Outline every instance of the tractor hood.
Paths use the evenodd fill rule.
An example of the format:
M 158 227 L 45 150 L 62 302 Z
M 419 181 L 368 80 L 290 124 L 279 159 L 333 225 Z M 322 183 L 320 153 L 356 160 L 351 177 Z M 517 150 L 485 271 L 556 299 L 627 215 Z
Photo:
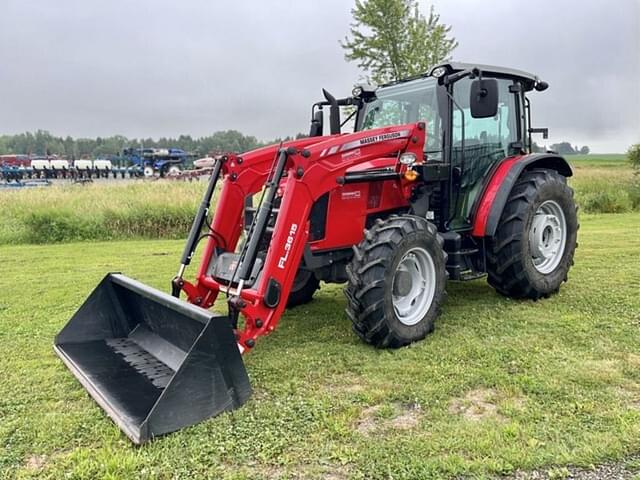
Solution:
M 274 156 L 280 147 L 286 148 L 291 147 L 299 150 L 306 149 L 310 154 L 312 159 L 320 159 L 338 154 L 342 157 L 355 157 L 362 153 L 361 148 L 378 147 L 380 151 L 380 156 L 387 156 L 392 153 L 405 151 L 410 141 L 416 146 L 425 142 L 424 134 L 425 128 L 424 123 L 414 123 L 412 124 L 390 126 L 356 132 L 348 134 L 339 134 L 304 138 L 267 146 L 244 153 L 242 157 L 247 160 L 265 156 Z

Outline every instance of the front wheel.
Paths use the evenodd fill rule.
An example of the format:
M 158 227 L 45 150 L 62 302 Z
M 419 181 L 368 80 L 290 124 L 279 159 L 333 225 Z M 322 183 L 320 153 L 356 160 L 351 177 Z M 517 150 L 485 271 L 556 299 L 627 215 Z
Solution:
M 579 227 L 572 189 L 567 185 L 565 177 L 552 170 L 532 170 L 523 174 L 514 187 L 508 199 L 495 235 L 490 241 L 487 258 L 488 282 L 501 294 L 512 297 L 537 299 L 548 296 L 558 291 L 560 286 L 568 277 L 568 272 L 573 263 L 574 252 L 577 245 L 577 231 Z
M 446 254 L 443 249 L 443 241 L 434 225 L 420 217 L 407 215 L 389 217 L 386 221 L 379 220 L 365 235 L 365 239 L 354 249 L 354 257 L 347 269 L 349 282 L 345 290 L 348 302 L 346 311 L 353 324 L 354 331 L 364 341 L 380 348 L 397 348 L 422 339 L 433 330 L 435 319 L 445 298 L 446 270 Z
M 304 268 L 300 268 L 297 273 L 287 302 L 287 308 L 289 308 L 308 303 L 312 300 L 314 294 L 319 288 L 319 281 L 313 272 Z

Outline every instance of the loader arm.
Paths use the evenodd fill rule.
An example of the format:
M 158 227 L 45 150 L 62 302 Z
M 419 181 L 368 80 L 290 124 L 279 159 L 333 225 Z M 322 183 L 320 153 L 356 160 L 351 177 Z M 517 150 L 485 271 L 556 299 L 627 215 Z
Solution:
M 274 145 L 254 150 L 244 155 L 228 154 L 223 157 L 221 172 L 223 178 L 222 187 L 216 203 L 215 213 L 212 219 L 207 233 L 208 240 L 204 248 L 196 276 L 196 280 L 206 276 L 206 271 L 216 251 L 223 251 L 232 252 L 236 249 L 242 230 L 244 207 L 245 199 L 260 192 L 264 186 L 271 171 L 279 146 Z M 188 301 L 208 309 L 215 301 L 219 288 L 212 289 L 203 285 L 198 281 L 192 283 L 181 279 L 179 287 L 185 292 Z M 283 144 L 283 148 L 303 148 L 307 145 L 319 142 L 317 138 L 307 138 Z
M 244 201 L 246 197 L 260 191 L 271 176 L 277 147 L 271 147 L 244 155 L 240 163 L 237 157 L 231 157 L 224 168 L 225 175 L 209 238 L 202 257 L 195 284 L 184 282 L 183 288 L 189 301 L 205 308 L 211 307 L 220 291 L 227 292 L 230 311 L 235 310 L 244 317 L 244 329 L 235 332 L 241 352 L 254 346 L 257 338 L 274 330 L 283 312 L 309 236 L 309 215 L 314 202 L 327 192 L 343 188 L 348 171 L 388 163 L 389 159 L 397 159 L 400 153 L 411 152 L 422 159 L 425 136 L 424 123 L 419 123 L 359 132 L 354 134 L 325 137 L 318 143 L 318 138 L 289 143 L 285 171 L 278 185 L 280 204 L 268 250 L 257 282 L 248 288 L 235 288 L 222 284 L 208 273 L 210 264 L 221 252 L 234 252 L 242 230 Z M 407 182 L 400 176 L 403 167 L 396 161 L 395 165 L 399 188 L 408 199 L 409 193 Z

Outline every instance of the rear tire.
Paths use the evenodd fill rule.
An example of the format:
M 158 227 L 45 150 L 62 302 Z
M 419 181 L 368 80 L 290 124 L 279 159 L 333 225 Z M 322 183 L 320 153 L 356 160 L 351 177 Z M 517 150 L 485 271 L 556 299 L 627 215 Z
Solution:
M 508 199 L 495 235 L 488 246 L 487 259 L 488 282 L 501 294 L 515 298 L 529 298 L 535 300 L 558 292 L 561 283 L 567 280 L 569 270 L 573 263 L 574 252 L 577 245 L 577 231 L 579 227 L 577 216 L 577 210 L 573 197 L 573 190 L 567 185 L 565 177 L 552 170 L 532 170 L 523 174 L 515 185 Z
M 446 265 L 447 256 L 443 249 L 443 239 L 438 235 L 436 227 L 423 218 L 409 215 L 394 216 L 384 221 L 380 220 L 369 230 L 365 232 L 365 238 L 354 250 L 354 258 L 346 270 L 350 281 L 344 291 L 348 301 L 346 311 L 353 324 L 353 329 L 362 340 L 380 348 L 397 348 L 422 339 L 434 329 L 434 322 L 446 297 L 445 286 L 447 278 Z
M 300 305 L 308 303 L 312 300 L 314 294 L 319 288 L 319 281 L 313 272 L 304 268 L 300 268 L 297 273 L 287 302 L 287 308 L 291 308 Z

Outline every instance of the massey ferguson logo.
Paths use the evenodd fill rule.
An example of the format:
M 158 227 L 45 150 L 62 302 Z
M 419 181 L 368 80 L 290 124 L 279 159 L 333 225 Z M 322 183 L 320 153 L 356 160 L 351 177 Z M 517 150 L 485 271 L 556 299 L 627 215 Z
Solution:
M 279 258 L 278 263 L 278 268 L 284 269 L 291 250 L 294 239 L 298 228 L 297 224 L 293 223 L 292 222 L 288 236 L 284 245 L 284 255 Z
M 366 145 L 383 141 L 401 138 L 402 134 L 401 132 L 392 132 L 390 133 L 382 134 L 374 136 L 363 138 L 360 141 L 360 145 Z
M 342 144 L 339 148 L 339 152 L 343 152 L 385 141 L 402 139 L 410 137 L 410 130 L 405 130 L 383 133 L 366 137 Z M 320 157 L 327 155 L 332 155 L 338 151 L 338 146 L 333 146 L 322 151 Z

